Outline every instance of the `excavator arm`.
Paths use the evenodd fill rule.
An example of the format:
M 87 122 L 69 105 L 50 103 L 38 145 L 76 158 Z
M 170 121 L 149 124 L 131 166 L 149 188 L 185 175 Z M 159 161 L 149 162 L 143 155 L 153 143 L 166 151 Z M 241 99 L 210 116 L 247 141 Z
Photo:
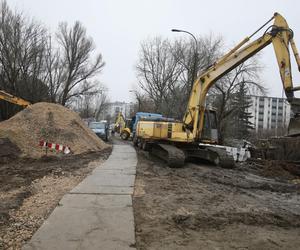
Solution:
M 289 47 L 291 46 L 294 55 L 299 69 L 300 71 L 300 61 L 297 49 L 293 39 L 293 31 L 289 28 L 285 19 L 280 14 L 275 13 L 273 17 L 266 23 L 249 37 L 247 37 L 234 48 L 216 62 L 204 72 L 198 76 L 193 85 L 186 112 L 183 119 L 183 122 L 185 129 L 193 133 L 193 138 L 200 138 L 204 124 L 204 116 L 206 96 L 210 88 L 214 85 L 217 80 L 238 66 L 270 44 L 272 43 L 274 48 L 279 68 L 281 78 L 284 90 L 287 97 L 292 106 L 292 110 L 299 113 L 300 109 L 297 101 L 294 97 L 294 91 L 300 90 L 300 87 L 293 87 L 293 83 L 292 79 L 291 70 L 290 54 Z M 273 18 L 275 23 L 267 29 L 261 37 L 250 43 L 248 43 L 251 37 L 268 24 Z
M 2 90 L 0 90 L 0 100 L 4 100 L 17 105 L 24 107 L 24 108 L 31 104 L 31 103 L 23 99 L 12 95 Z
M 118 132 L 119 134 L 123 128 L 125 128 L 126 123 L 124 118 L 121 112 L 119 112 L 116 118 L 114 126 L 114 131 Z

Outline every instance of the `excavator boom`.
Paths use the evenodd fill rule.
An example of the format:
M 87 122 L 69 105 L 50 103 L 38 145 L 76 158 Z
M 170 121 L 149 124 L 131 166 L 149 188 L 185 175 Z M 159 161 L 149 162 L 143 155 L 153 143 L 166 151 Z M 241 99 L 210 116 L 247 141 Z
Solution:
M 298 115 L 300 111 L 297 100 L 294 96 L 294 92 L 300 89 L 299 87 L 293 87 L 293 83 L 292 79 L 291 70 L 290 53 L 289 48 L 291 45 L 299 70 L 300 68 L 300 61 L 297 49 L 293 39 L 293 32 L 289 27 L 285 19 L 280 14 L 276 13 L 268 22 L 274 19 L 274 24 L 267 29 L 261 37 L 250 43 L 248 43 L 250 39 L 256 32 L 249 37 L 247 37 L 228 53 L 221 58 L 208 69 L 198 76 L 193 86 L 189 100 L 188 107 L 183 119 L 184 126 L 192 132 L 195 139 L 201 140 L 202 133 L 203 129 L 205 104 L 207 94 L 210 88 L 214 85 L 216 81 L 236 67 L 244 62 L 267 46 L 272 43 L 273 45 L 277 60 L 280 74 L 284 90 L 293 110 Z
M 31 103 L 23 99 L 12 95 L 2 90 L 0 90 L 0 100 L 4 100 L 17 105 L 24 107 L 24 108 L 30 105 Z
M 122 113 L 120 112 L 119 112 L 116 118 L 114 126 L 114 131 L 118 133 L 121 133 L 122 129 L 125 128 L 126 123 Z

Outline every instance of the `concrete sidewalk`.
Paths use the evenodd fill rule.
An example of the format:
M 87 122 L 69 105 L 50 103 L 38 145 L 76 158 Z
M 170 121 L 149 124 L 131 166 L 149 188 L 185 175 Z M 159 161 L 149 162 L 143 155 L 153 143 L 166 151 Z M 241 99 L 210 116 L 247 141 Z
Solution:
M 112 153 L 108 160 L 103 164 L 95 168 L 91 175 L 87 177 L 77 186 L 62 198 L 59 204 L 48 218 L 34 235 L 30 241 L 22 248 L 26 250 L 39 249 L 60 249 L 64 250 L 71 249 L 101 249 L 108 250 L 112 249 L 117 250 L 135 249 L 135 245 L 134 222 L 132 204 L 132 196 L 134 187 L 137 159 L 135 149 L 128 145 L 114 145 Z

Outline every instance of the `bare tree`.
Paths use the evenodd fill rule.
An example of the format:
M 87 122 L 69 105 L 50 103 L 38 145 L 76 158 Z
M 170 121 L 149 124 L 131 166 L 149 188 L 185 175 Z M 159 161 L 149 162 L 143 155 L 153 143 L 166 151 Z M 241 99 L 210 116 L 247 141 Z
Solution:
M 12 94 L 23 98 L 33 103 L 41 101 L 59 102 L 64 105 L 71 104 L 74 99 L 84 96 L 93 96 L 97 94 L 99 90 L 97 82 L 91 80 L 102 70 L 104 63 L 100 54 L 94 56 L 94 45 L 92 39 L 87 37 L 85 28 L 77 21 L 70 29 L 65 22 L 60 25 L 53 44 L 51 36 L 45 28 L 36 21 L 28 18 L 22 13 L 17 11 L 13 12 L 5 1 L 0 1 L 0 88 Z M 0 119 L 7 119 L 21 108 L 0 100 Z
M 216 61 L 220 54 L 220 50 L 222 45 L 222 38 L 211 36 L 205 37 L 198 37 L 196 41 L 194 39 L 186 41 L 187 40 L 181 40 L 175 41 L 174 46 L 174 56 L 179 58 L 178 62 L 182 65 L 184 69 L 181 75 L 180 74 L 180 79 L 185 87 L 186 93 L 189 96 L 193 84 L 198 74 L 205 70 Z
M 32 102 L 47 100 L 48 96 L 47 86 L 43 82 L 44 71 L 45 65 L 44 60 L 46 31 L 40 24 L 33 20 L 28 20 L 22 13 L 11 11 L 6 2 L 2 0 L 0 8 L 0 88 L 5 90 L 10 93 L 28 100 Z M 18 109 L 16 106 L 5 103 L 1 103 L 1 116 L 4 120 L 15 113 Z
M 190 40 L 177 40 L 173 45 L 173 55 L 178 58 L 178 62 L 182 65 L 183 69 L 179 79 L 179 84 L 176 85 L 170 93 L 171 95 L 168 99 L 173 101 L 169 107 L 176 107 L 178 111 L 172 116 L 178 118 L 182 118 L 182 115 L 186 110 L 187 105 L 193 84 L 199 74 L 205 70 L 216 61 L 219 56 L 222 43 L 222 37 L 214 37 L 211 35 L 207 37 L 198 37 L 196 41 L 194 39 Z
M 155 110 L 155 106 L 153 100 L 150 99 L 147 95 L 148 94 L 144 94 L 136 90 L 134 91 L 133 91 L 135 99 L 135 104 L 130 115 L 131 116 L 132 116 L 137 112 L 158 112 Z
M 91 61 L 92 52 L 94 51 L 94 47 L 92 39 L 87 37 L 86 30 L 81 23 L 77 21 L 72 28 L 68 28 L 67 23 L 61 23 L 58 30 L 57 35 L 58 41 L 62 47 L 62 60 L 64 68 L 63 75 L 64 80 L 61 86 L 61 92 L 59 97 L 59 101 L 62 105 L 66 105 L 70 100 L 73 97 L 79 96 L 91 91 L 94 87 L 91 81 L 87 81 L 101 71 L 104 65 L 103 59 L 101 54 L 98 54 L 94 62 Z M 87 84 L 82 84 L 84 82 Z
M 107 93 L 107 88 L 104 86 L 102 86 L 98 93 L 95 97 L 95 116 L 96 120 L 105 119 L 105 115 L 108 107 L 109 99 Z
M 263 67 L 259 64 L 257 56 L 240 65 L 216 82 L 212 88 L 209 93 L 211 99 L 211 103 L 217 108 L 218 121 L 220 138 L 221 142 L 230 130 L 230 120 L 231 120 L 235 110 L 232 104 L 233 97 L 238 90 L 241 84 L 245 84 L 245 86 L 249 89 L 254 86 L 259 93 L 265 93 L 265 89 L 260 82 L 259 73 Z
M 75 105 L 77 110 L 82 118 L 93 118 L 96 120 L 104 119 L 104 118 L 108 104 L 109 101 L 107 93 L 107 89 L 104 85 L 99 83 L 100 82 L 96 82 L 92 85 L 98 86 L 91 92 L 87 92 L 83 95 L 78 96 L 78 97 L 75 101 Z
M 136 67 L 138 79 L 138 83 L 140 87 L 154 103 L 156 112 L 163 112 L 163 104 L 166 99 L 168 95 L 169 90 L 173 88 L 177 81 L 182 71 L 182 69 L 178 61 L 179 59 L 173 56 L 170 43 L 168 40 L 163 40 L 157 36 L 156 38 L 144 42 L 141 45 L 140 57 Z
M 78 105 L 77 110 L 82 118 L 93 118 L 94 114 L 93 103 L 94 98 L 93 94 L 87 94 L 83 96 L 80 96 L 77 101 Z
M 48 38 L 45 57 L 46 73 L 45 80 L 47 83 L 49 89 L 49 93 L 50 101 L 54 103 L 58 102 L 59 96 L 61 95 L 62 87 L 63 82 L 66 80 L 66 74 L 64 74 L 64 67 L 63 62 L 61 59 L 60 51 L 58 49 L 54 49 L 52 43 L 52 38 L 50 35 Z
M 216 58 L 218 54 L 221 42 L 221 38 L 214 39 L 211 35 L 209 38 L 199 38 L 196 45 L 194 40 L 177 40 L 172 43 L 167 40 L 162 40 L 160 37 L 148 40 L 141 44 L 141 51 L 139 60 L 137 66 L 137 75 L 140 89 L 145 93 L 147 98 L 153 101 L 155 108 L 155 112 L 160 112 L 167 116 L 171 116 L 177 118 L 182 118 L 186 108 L 191 89 L 195 79 L 197 72 L 207 68 Z

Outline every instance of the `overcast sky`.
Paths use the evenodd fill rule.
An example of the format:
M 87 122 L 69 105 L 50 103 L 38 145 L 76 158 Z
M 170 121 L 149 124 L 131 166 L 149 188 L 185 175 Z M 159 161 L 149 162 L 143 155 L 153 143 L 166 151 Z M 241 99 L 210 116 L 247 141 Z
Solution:
M 109 89 L 109 93 L 111 101 L 129 101 L 134 98 L 129 91 L 136 83 L 135 66 L 141 41 L 154 36 L 159 35 L 165 38 L 173 39 L 180 36 L 187 36 L 183 33 L 170 33 L 171 28 L 185 29 L 197 36 L 213 34 L 222 36 L 227 50 L 236 44 L 259 27 L 272 16 L 274 12 L 278 12 L 285 17 L 290 27 L 294 30 L 296 43 L 300 50 L 300 0 L 253 0 L 249 1 L 235 0 L 204 1 L 200 0 L 69 0 L 7 0 L 8 4 L 41 22 L 54 33 L 60 21 L 66 21 L 71 25 L 78 19 L 87 29 L 88 35 L 92 37 L 96 45 L 97 51 L 102 53 L 106 65 L 99 78 Z M 262 51 L 261 61 L 265 68 L 261 78 L 268 89 L 270 96 L 282 97 L 282 87 L 272 45 Z M 300 84 L 299 74 L 294 66 L 293 71 L 295 85 Z

